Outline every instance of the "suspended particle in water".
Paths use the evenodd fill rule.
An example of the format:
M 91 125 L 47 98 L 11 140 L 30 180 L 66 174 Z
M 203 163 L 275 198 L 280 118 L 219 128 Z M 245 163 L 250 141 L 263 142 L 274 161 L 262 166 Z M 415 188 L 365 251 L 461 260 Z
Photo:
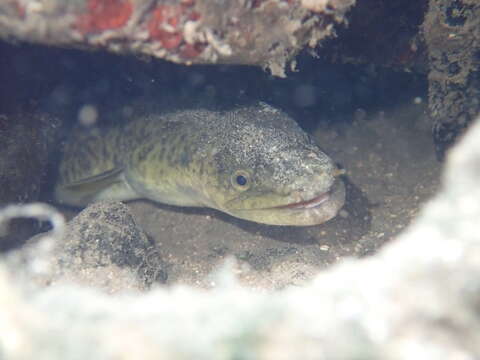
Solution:
M 420 97 L 416 97 L 413 99 L 413 103 L 417 105 L 421 104 L 423 101 L 424 100 Z
M 93 126 L 96 122 L 98 118 L 98 111 L 95 105 L 86 104 L 88 105 L 83 105 L 80 109 L 78 113 L 78 120 L 80 124 L 86 127 Z

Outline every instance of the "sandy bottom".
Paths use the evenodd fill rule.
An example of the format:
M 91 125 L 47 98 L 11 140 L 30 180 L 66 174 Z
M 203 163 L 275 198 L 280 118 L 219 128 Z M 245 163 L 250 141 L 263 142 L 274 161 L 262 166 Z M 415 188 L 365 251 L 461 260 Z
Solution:
M 160 205 L 144 201 L 130 202 L 129 206 L 137 222 L 158 245 L 167 264 L 168 277 L 167 284 L 183 283 L 203 287 L 215 286 L 215 278 L 209 275 L 229 257 L 236 258 L 239 278 L 244 285 L 260 289 L 276 289 L 291 285 L 301 285 L 315 274 L 345 257 L 362 257 L 373 253 L 386 243 L 393 240 L 416 217 L 423 203 L 433 195 L 438 188 L 441 164 L 436 161 L 431 140 L 430 126 L 425 115 L 425 105 L 412 103 L 372 114 L 367 114 L 362 110 L 356 110 L 353 123 L 335 124 L 316 129 L 313 134 L 322 148 L 346 170 L 347 199 L 345 207 L 336 218 L 322 225 L 311 227 L 282 227 L 262 225 L 237 219 L 210 209 L 183 209 Z

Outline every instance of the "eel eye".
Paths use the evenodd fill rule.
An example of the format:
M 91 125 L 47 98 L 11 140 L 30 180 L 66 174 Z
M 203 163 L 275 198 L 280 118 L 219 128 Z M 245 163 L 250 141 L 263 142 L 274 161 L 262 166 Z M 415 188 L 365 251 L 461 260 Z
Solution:
M 250 187 L 251 183 L 250 176 L 247 172 L 243 171 L 237 171 L 232 175 L 232 179 L 231 181 L 234 188 L 241 191 L 247 190 Z
M 247 180 L 245 176 L 241 175 L 238 175 L 236 178 L 236 180 L 237 184 L 241 186 L 245 186 L 247 184 Z

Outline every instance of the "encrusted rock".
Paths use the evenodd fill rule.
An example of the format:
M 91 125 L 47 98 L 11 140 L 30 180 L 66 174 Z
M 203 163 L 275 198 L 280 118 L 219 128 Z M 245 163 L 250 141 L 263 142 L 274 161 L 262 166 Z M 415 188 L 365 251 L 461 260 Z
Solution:
M 11 39 L 55 45 L 97 48 L 101 48 L 116 52 L 133 52 L 151 55 L 179 63 L 230 63 L 258 65 L 269 68 L 276 75 L 284 76 L 284 66 L 305 46 L 313 47 L 322 40 L 334 35 L 333 26 L 345 22 L 345 14 L 354 4 L 356 0 L 319 0 L 297 1 L 275 0 L 223 1 L 199 0 L 108 0 L 88 0 L 69 2 L 58 0 L 28 2 L 19 0 L 0 3 L 0 38 Z
M 429 105 L 430 115 L 434 124 L 433 131 L 438 157 L 443 158 L 447 149 L 452 145 L 479 113 L 480 109 L 480 82 L 479 78 L 480 64 L 480 35 L 478 31 L 480 24 L 480 4 L 474 0 L 431 0 L 423 27 L 423 32 L 428 46 L 429 66 Z

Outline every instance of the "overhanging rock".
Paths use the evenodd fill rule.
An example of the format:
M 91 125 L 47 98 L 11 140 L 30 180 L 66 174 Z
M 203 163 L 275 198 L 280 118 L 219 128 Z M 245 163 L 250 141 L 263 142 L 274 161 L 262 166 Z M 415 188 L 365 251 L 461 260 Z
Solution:
M 269 68 L 274 75 L 283 75 L 286 62 L 290 61 L 296 53 L 307 45 L 313 47 L 321 40 L 334 34 L 333 24 L 345 22 L 345 14 L 356 0 L 259 0 L 237 1 L 187 0 L 86 0 L 76 1 L 54 0 L 12 0 L 0 2 L 0 38 L 54 45 L 80 47 L 94 49 L 106 49 L 120 53 L 133 53 L 150 55 L 179 63 L 228 63 L 258 65 Z

